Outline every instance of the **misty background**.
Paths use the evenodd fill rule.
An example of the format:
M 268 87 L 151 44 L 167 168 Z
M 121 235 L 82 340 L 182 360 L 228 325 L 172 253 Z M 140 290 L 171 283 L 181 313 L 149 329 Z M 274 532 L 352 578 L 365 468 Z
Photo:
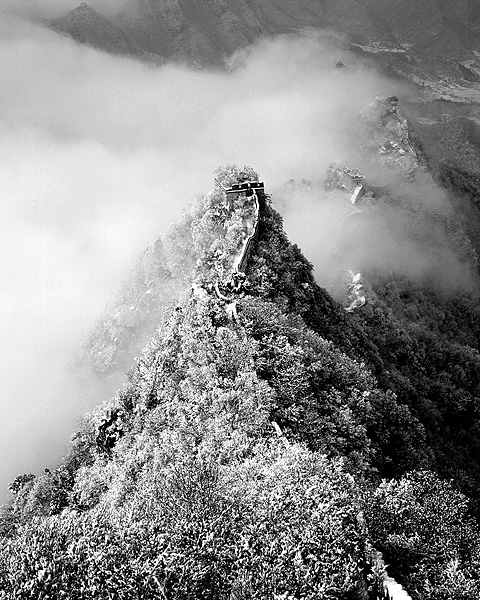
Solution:
M 350 142 L 351 119 L 378 94 L 399 94 L 398 85 L 361 65 L 341 47 L 341 40 L 310 35 L 284 36 L 260 43 L 232 58 L 230 72 L 191 71 L 180 66 L 151 67 L 131 59 L 111 56 L 77 44 L 24 19 L 28 16 L 55 16 L 59 3 L 13 2 L 0 2 L 0 65 L 3 81 L 0 97 L 0 187 L 3 196 L 0 244 L 0 347 L 1 365 L 0 496 L 19 472 L 36 472 L 55 465 L 64 454 L 78 417 L 116 390 L 121 379 L 113 378 L 99 389 L 78 390 L 72 364 L 85 335 L 131 267 L 134 258 L 172 222 L 195 193 L 212 189 L 214 167 L 228 163 L 253 165 L 270 191 L 291 179 L 308 179 L 318 186 L 322 183 L 329 163 L 338 158 L 353 168 L 361 158 Z M 320 260 L 334 238 L 339 209 L 324 210 L 312 196 L 303 204 L 285 206 L 286 231 L 312 261 Z M 348 67 L 337 71 L 332 63 L 342 59 Z M 78 6 L 62 2 L 61 11 Z

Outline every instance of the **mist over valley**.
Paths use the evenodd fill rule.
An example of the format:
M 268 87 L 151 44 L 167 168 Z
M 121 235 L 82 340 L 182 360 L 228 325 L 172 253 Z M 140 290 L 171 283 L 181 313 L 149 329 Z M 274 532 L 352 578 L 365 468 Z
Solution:
M 379 598 L 388 591 L 389 600 L 476 599 L 480 590 L 478 544 L 480 336 L 479 279 L 480 225 L 478 20 L 474 2 L 387 2 L 239 1 L 67 3 L 1 0 L 0 183 L 4 198 L 0 240 L 2 382 L 0 448 L 0 534 L 6 543 L 0 553 L 1 597 L 142 598 Z

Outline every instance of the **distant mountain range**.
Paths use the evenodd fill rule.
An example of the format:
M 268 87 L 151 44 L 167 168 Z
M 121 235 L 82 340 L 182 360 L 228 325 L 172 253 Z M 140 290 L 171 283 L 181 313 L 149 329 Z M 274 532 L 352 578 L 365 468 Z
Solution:
M 84 3 L 61 18 L 45 21 L 48 26 L 81 42 L 109 52 L 154 60 L 183 61 L 196 66 L 220 66 L 227 55 L 261 37 L 308 28 L 333 30 L 345 34 L 348 41 L 357 52 L 373 57 L 391 72 L 423 85 L 432 86 L 437 94 L 459 98 L 476 97 L 479 93 L 475 86 L 480 80 L 480 28 L 477 15 L 467 0 L 426 0 L 420 4 L 412 0 L 289 0 L 210 0 L 203 2 L 188 0 L 127 0 L 115 17 L 107 18 Z
M 84 3 L 61 18 L 45 20 L 44 24 L 61 34 L 104 51 L 159 64 L 172 61 L 185 63 L 194 68 L 225 68 L 225 58 L 261 38 L 290 32 L 327 29 L 344 35 L 349 49 L 389 75 L 414 84 L 421 93 L 417 100 L 402 104 L 409 119 L 418 131 L 427 153 L 436 160 L 452 162 L 455 167 L 473 174 L 477 173 L 480 154 L 480 4 L 474 0 L 425 0 L 420 3 L 412 0 L 209 0 L 200 2 L 193 0 L 127 0 L 115 16 L 106 17 Z

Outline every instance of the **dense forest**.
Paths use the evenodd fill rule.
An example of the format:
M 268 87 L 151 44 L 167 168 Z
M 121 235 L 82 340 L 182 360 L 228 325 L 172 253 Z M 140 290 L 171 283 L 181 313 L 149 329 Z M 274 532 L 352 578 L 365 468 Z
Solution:
M 284 600 L 378 598 L 386 570 L 402 584 L 414 600 L 475 600 L 480 596 L 479 464 L 480 436 L 478 420 L 480 306 L 474 288 L 449 290 L 433 285 L 431 272 L 424 280 L 373 267 L 364 272 L 367 304 L 348 314 L 340 287 L 333 296 L 315 282 L 312 265 L 286 237 L 281 217 L 264 194 L 258 229 L 246 269 L 247 284 L 235 297 L 236 317 L 226 311 L 227 298 L 212 292 L 209 282 L 227 276 L 252 218 L 252 199 L 242 194 L 227 200 L 221 188 L 195 199 L 179 221 L 143 255 L 107 317 L 93 330 L 87 345 L 97 371 L 107 370 L 136 339 L 135 328 L 146 331 L 156 319 L 156 328 L 119 393 L 82 418 L 62 465 L 41 475 L 20 474 L 11 485 L 12 501 L 0 513 L 0 598 L 57 598 L 280 599 Z M 452 248 L 465 248 L 468 240 L 450 219 L 429 207 L 421 208 L 384 189 L 367 219 L 387 214 L 395 201 L 408 223 L 428 220 L 430 236 L 418 241 L 431 249 L 447 236 Z M 215 174 L 224 187 L 240 179 L 259 180 L 253 169 L 220 168 Z M 137 302 L 136 317 L 121 308 Z M 475 258 L 471 247 L 463 257 L 469 266 Z

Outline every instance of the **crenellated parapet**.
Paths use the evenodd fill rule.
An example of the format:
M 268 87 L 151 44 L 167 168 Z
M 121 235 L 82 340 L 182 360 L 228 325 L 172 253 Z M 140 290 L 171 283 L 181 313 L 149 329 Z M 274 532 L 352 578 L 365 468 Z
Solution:
M 252 173 L 237 173 L 235 178 L 230 174 L 221 178 L 215 178 L 217 193 L 223 195 L 223 209 L 229 219 L 224 228 L 224 236 L 229 242 L 223 244 L 223 251 L 212 256 L 211 264 L 208 273 L 204 273 L 201 278 L 201 285 L 197 280 L 193 285 L 193 294 L 198 299 L 204 296 L 204 292 L 208 294 L 213 293 L 217 299 L 225 303 L 225 310 L 231 320 L 237 320 L 236 303 L 237 299 L 248 289 L 247 272 L 248 265 L 253 245 L 257 237 L 261 213 L 265 205 L 266 199 L 264 183 L 255 178 Z

